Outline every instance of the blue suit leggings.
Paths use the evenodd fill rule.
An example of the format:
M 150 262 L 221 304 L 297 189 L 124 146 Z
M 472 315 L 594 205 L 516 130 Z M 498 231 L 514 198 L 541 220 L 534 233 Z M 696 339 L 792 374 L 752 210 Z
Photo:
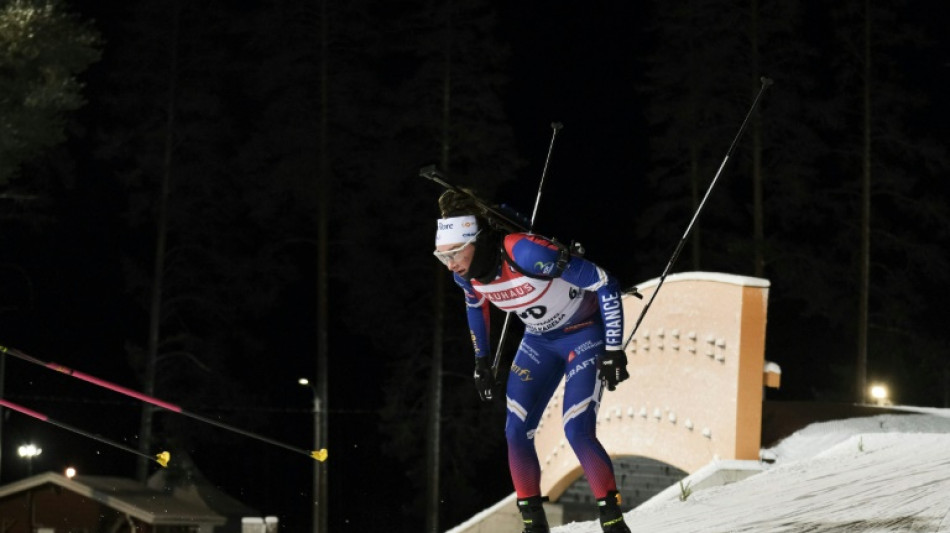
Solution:
M 617 489 L 611 461 L 596 435 L 596 417 L 602 393 L 602 386 L 597 374 L 596 359 L 605 347 L 602 326 L 596 322 L 588 326 L 568 333 L 557 331 L 539 335 L 525 334 L 514 358 L 507 383 L 507 415 L 505 432 L 507 441 L 510 473 L 518 499 L 540 495 L 540 466 L 534 440 L 534 435 L 544 410 L 562 378 L 566 379 L 563 403 L 564 432 L 587 478 L 595 498 L 605 498 L 608 492 Z

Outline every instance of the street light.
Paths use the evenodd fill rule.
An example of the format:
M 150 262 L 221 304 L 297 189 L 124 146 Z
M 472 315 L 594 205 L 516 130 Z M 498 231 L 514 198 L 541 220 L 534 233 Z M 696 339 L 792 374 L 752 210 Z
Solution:
M 32 476 L 32 466 L 33 458 L 41 454 L 42 453 L 42 449 L 31 443 L 29 444 L 21 445 L 18 449 L 19 456 L 26 459 L 28 464 L 28 477 Z
M 18 449 L 19 456 L 26 459 L 28 464 L 28 473 L 27 477 L 32 477 L 32 466 L 33 458 L 41 454 L 42 453 L 42 449 L 34 444 L 30 443 L 29 444 L 21 445 Z M 35 510 L 33 496 L 33 491 L 29 490 L 27 494 L 28 509 L 29 509 L 28 531 L 34 531 L 34 518 Z
M 312 502 L 313 508 L 313 520 L 312 529 L 313 533 L 320 533 L 321 515 L 320 473 L 321 463 L 318 461 L 314 461 L 313 472 Z M 314 442 L 313 449 L 318 450 L 321 448 L 320 443 L 320 425 L 321 409 L 320 396 L 316 388 L 310 382 L 307 378 L 302 377 L 298 379 L 298 384 L 310 388 L 313 395 L 313 401 L 312 408 L 314 431 Z
M 886 385 L 878 383 L 879 384 L 873 384 L 870 388 L 870 395 L 874 402 L 876 404 L 880 406 L 890 405 L 888 389 Z

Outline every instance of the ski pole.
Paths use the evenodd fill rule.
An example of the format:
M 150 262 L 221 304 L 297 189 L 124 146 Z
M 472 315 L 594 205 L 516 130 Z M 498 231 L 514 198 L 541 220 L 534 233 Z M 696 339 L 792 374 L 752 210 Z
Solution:
M 647 303 L 643 308 L 632 330 L 623 344 L 624 351 L 633 338 L 645 315 L 652 304 L 671 268 L 678 257 L 694 225 L 701 213 L 712 190 L 716 184 L 724 168 L 735 149 L 743 133 L 765 90 L 773 83 L 772 79 L 765 77 L 760 77 L 761 86 L 741 124 L 739 129 L 706 192 L 667 264 L 660 277 L 656 287 Z
M 556 136 L 559 130 L 563 128 L 563 124 L 559 122 L 554 122 L 551 124 L 552 130 L 552 134 L 545 162 L 543 167 L 540 181 L 530 223 L 529 232 L 533 230 L 540 201 L 544 182 L 547 170 L 550 160 Z
M 8 354 L 23 360 L 67 375 L 162 408 L 191 418 L 265 443 L 308 456 L 318 461 L 325 461 L 327 457 L 327 449 L 313 450 L 307 450 L 291 446 L 258 434 L 231 426 L 216 420 L 189 412 L 178 406 L 153 397 L 55 363 L 45 362 L 28 355 L 19 350 L 0 345 L 0 352 Z
M 0 399 L 0 406 L 6 407 L 31 417 L 50 424 L 108 445 L 156 462 L 163 467 L 167 467 L 170 457 L 169 452 L 164 451 L 154 456 L 149 455 L 119 443 L 104 438 L 66 424 L 52 419 L 45 415 L 1 398 Z
M 551 124 L 552 130 L 552 134 L 538 189 L 528 232 L 533 232 L 534 226 L 542 192 L 542 190 L 557 133 L 564 125 L 559 122 L 554 122 Z M 512 313 L 508 312 L 505 316 L 498 344 L 491 369 L 493 378 L 497 378 L 499 364 L 505 341 Z M 491 399 L 490 390 L 487 399 Z

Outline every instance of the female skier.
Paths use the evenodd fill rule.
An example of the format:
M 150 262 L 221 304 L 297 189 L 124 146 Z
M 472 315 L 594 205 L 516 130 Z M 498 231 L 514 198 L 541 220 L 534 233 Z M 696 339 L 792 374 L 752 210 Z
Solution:
M 565 382 L 563 416 L 564 432 L 585 473 L 599 508 L 600 523 L 605 533 L 630 533 L 620 510 L 620 500 L 610 459 L 596 435 L 596 415 L 604 385 L 610 390 L 629 377 L 622 345 L 623 314 L 618 280 L 593 263 L 571 253 L 558 243 L 531 233 L 504 233 L 490 227 L 486 214 L 470 196 L 449 189 L 438 199 L 442 218 L 438 220 L 435 256 L 452 271 L 455 282 L 464 290 L 468 322 L 475 350 L 475 385 L 483 400 L 491 399 L 493 378 L 489 353 L 489 302 L 502 310 L 516 314 L 525 324 L 525 332 L 508 374 L 506 394 L 507 407 L 506 434 L 510 471 L 526 533 L 549 533 L 549 528 L 542 504 L 539 462 L 533 439 L 541 415 L 563 376 Z

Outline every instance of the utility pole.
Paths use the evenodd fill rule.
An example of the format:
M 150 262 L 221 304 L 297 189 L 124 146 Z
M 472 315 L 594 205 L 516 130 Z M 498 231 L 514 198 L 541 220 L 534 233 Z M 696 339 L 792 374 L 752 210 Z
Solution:
M 312 521 L 313 533 L 319 533 L 322 520 L 321 493 L 321 468 L 322 462 L 315 460 L 313 469 L 312 490 Z M 312 392 L 312 411 L 314 431 L 314 438 L 313 443 L 314 450 L 324 449 L 321 446 L 321 423 L 322 419 L 321 398 L 316 387 L 312 386 L 307 378 L 299 378 L 298 383 L 303 386 L 307 386 Z
M 325 413 L 328 403 L 328 315 L 329 311 L 328 254 L 328 224 L 330 204 L 331 182 L 328 145 L 329 85 L 328 69 L 329 53 L 329 41 L 328 0 L 320 0 L 320 62 L 319 81 L 320 89 L 318 146 L 319 152 L 319 168 L 316 191 L 318 196 L 317 252 L 317 354 L 316 397 L 314 401 L 315 449 L 327 449 L 328 422 Z M 320 462 L 315 465 L 315 511 L 313 533 L 328 533 L 328 495 L 327 466 Z

